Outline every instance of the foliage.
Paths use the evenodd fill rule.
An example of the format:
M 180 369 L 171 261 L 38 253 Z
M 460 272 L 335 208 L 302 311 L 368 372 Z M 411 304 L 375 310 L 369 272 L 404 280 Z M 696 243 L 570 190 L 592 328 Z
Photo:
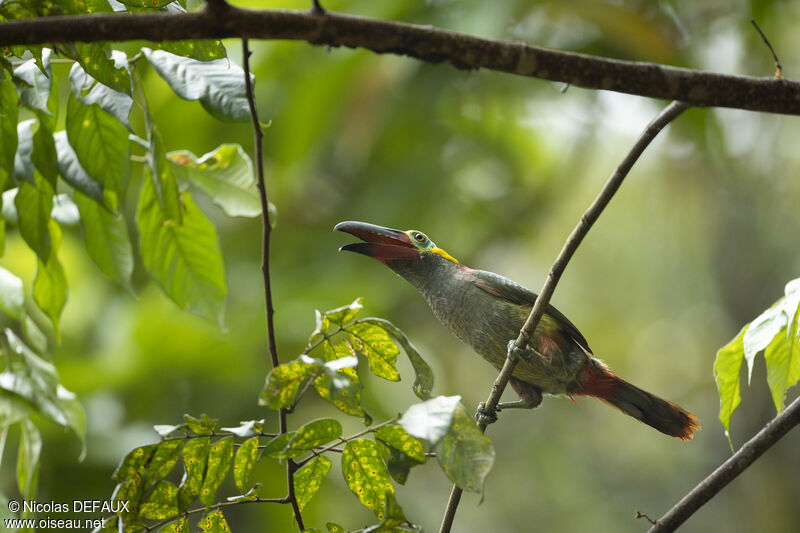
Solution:
M 750 323 L 744 326 L 737 336 L 729 343 L 718 351 L 714 366 L 714 373 L 721 400 L 720 419 L 729 438 L 731 416 L 740 403 L 740 371 L 743 358 L 747 365 L 747 380 L 749 384 L 757 354 L 763 351 L 767 370 L 767 380 L 777 413 L 783 412 L 787 390 L 800 380 L 800 277 L 787 283 L 785 287 L 785 295 Z

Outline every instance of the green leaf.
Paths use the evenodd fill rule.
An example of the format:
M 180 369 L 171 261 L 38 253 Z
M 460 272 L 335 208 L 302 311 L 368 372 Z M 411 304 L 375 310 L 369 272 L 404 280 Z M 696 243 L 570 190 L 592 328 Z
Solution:
M 164 141 L 157 128 L 156 129 L 148 119 L 148 150 L 146 158 L 149 175 L 156 192 L 164 217 L 172 224 L 178 226 L 183 225 L 183 204 L 177 180 L 166 157 Z
M 358 362 L 354 357 L 344 357 L 324 364 L 324 373 L 314 380 L 314 386 L 320 396 L 348 415 L 363 417 L 368 426 L 373 418 L 362 408 L 360 394 L 363 387 L 353 367 Z
M 258 437 L 252 437 L 242 443 L 236 453 L 233 467 L 235 484 L 240 491 L 244 492 L 248 484 L 250 474 L 257 461 L 259 440 Z
M 193 439 L 187 442 L 184 447 L 182 454 L 185 469 L 185 473 L 179 489 L 178 502 L 179 511 L 182 512 L 186 510 L 197 497 L 200 494 L 209 453 L 209 437 L 202 437 L 204 438 Z
M 0 267 L 0 310 L 9 316 L 21 322 L 24 312 L 24 296 L 22 280 L 4 268 Z
M 101 108 L 98 104 L 84 105 L 74 95 L 70 95 L 67 107 L 66 129 L 69 142 L 76 154 L 80 165 L 93 180 L 116 193 L 118 198 L 123 198 L 130 176 L 130 150 L 127 129 L 121 122 Z
M 113 481 L 121 482 L 133 478 L 143 478 L 152 457 L 158 445 L 152 444 L 136 448 L 128 453 L 112 475 Z
M 389 425 L 378 428 L 375 433 L 375 436 L 389 446 L 397 450 L 402 452 L 420 463 L 424 463 L 426 460 L 425 451 L 420 441 L 407 433 L 401 426 L 395 425 Z
M 398 532 L 421 531 L 421 528 L 411 525 L 405 517 L 402 509 L 396 501 L 394 493 L 386 493 L 386 502 L 385 500 L 386 515 L 380 524 L 363 529 L 363 533 L 393 533 Z
M 163 441 L 157 445 L 157 448 L 150 462 L 148 470 L 152 480 L 160 480 L 167 476 L 177 462 L 180 456 L 183 447 L 184 441 L 180 440 Z M 177 496 L 177 488 L 176 490 L 176 498 Z
M 68 395 L 68 391 L 59 394 L 59 379 L 53 364 L 41 358 L 28 347 L 10 330 L 6 328 L 5 332 L 10 350 L 17 356 L 0 376 L 0 388 L 10 394 L 4 395 L 6 399 L 13 395 L 34 407 L 40 414 L 64 427 L 72 427 L 80 437 L 82 432 L 82 428 L 73 426 L 69 414 L 75 410 Z M 3 408 L 0 412 L 3 416 L 8 412 L 8 408 Z M 0 421 L 5 417 L 0 416 Z M 14 404 L 19 406 L 18 401 Z M 76 423 L 81 422 L 76 419 Z
M 439 396 L 427 401 L 409 407 L 398 422 L 406 432 L 414 437 L 427 441 L 429 445 L 433 446 L 447 434 L 453 422 L 454 416 L 459 406 L 460 396 Z
M 359 297 L 350 304 L 342 307 L 327 311 L 324 314 L 329 322 L 341 327 L 351 322 L 363 307 L 363 300 Z
M 288 457 L 293 457 L 314 448 L 328 443 L 342 436 L 342 425 L 338 420 L 327 418 L 329 419 L 321 419 L 310 422 L 302 426 L 295 432 L 295 436 L 292 438 L 287 447 Z
M 178 494 L 178 488 L 173 484 L 168 481 L 161 480 L 151 494 L 147 502 L 141 506 L 141 515 L 147 518 L 157 520 L 170 518 L 178 515 L 178 508 L 177 504 Z
M 119 0 L 124 4 L 128 6 L 136 7 L 149 8 L 159 8 L 168 5 L 176 0 Z
M 50 232 L 50 237 L 53 244 L 53 251 L 47 261 L 38 258 L 33 285 L 33 292 L 34 300 L 38 306 L 51 321 L 58 336 L 59 332 L 59 322 L 61 313 L 65 305 L 67 297 L 67 281 L 62 267 L 55 252 L 61 240 L 61 231 L 56 221 L 50 220 L 48 225 Z
M 44 179 L 38 173 L 34 175 L 35 185 L 23 180 L 13 201 L 19 218 L 19 230 L 21 235 L 30 248 L 36 253 L 40 260 L 46 262 L 50 257 L 52 245 L 49 224 L 53 207 L 54 190 L 51 184 Z
M 261 215 L 261 205 L 251 160 L 239 144 L 223 144 L 213 151 L 205 154 L 199 158 L 187 150 L 167 153 L 167 157 L 175 175 L 179 181 L 193 184 L 202 190 L 229 216 L 255 217 Z
M 357 497 L 361 503 L 373 511 L 379 519 L 383 519 L 385 515 L 385 493 L 395 493 L 390 477 L 380 456 L 379 448 L 374 441 L 363 439 L 347 442 L 343 452 L 341 460 L 343 476 L 348 486 Z
M 70 391 L 59 384 L 57 387 L 57 397 L 61 407 L 64 412 L 67 419 L 67 427 L 72 429 L 81 442 L 82 449 L 78 460 L 82 461 L 85 457 L 87 451 L 85 434 L 86 432 L 86 419 L 85 412 L 81 403 L 76 394 Z
M 293 479 L 295 489 L 295 493 L 300 510 L 303 510 L 318 491 L 323 480 L 330 470 L 332 465 L 331 461 L 326 456 L 318 456 L 305 465 L 296 472 Z
M 52 77 L 50 63 L 51 49 L 43 49 L 41 59 L 44 70 L 43 72 L 37 64 L 37 59 L 31 59 L 23 63 L 14 70 L 14 77 L 24 83 L 18 83 L 18 89 L 21 102 L 26 107 L 32 110 L 38 110 L 48 115 L 52 115 L 47 106 L 50 93 Z
M 262 452 L 264 456 L 277 459 L 282 459 L 286 458 L 285 451 L 290 441 L 294 436 L 296 432 L 289 432 L 278 435 L 267 442 Z
M 433 373 L 430 367 L 424 360 L 402 331 L 392 323 L 386 320 L 378 318 L 368 318 L 362 321 L 365 323 L 378 325 L 387 331 L 402 347 L 413 367 L 415 374 L 415 380 L 413 386 L 413 391 L 420 399 L 425 400 L 430 399 L 430 395 L 433 387 L 434 379 Z
M 10 79 L 1 79 L 0 84 L 0 190 L 4 190 L 9 177 L 14 171 L 14 161 L 18 143 L 17 128 L 20 99 L 14 84 Z
M 200 496 L 201 502 L 207 506 L 213 504 L 216 496 L 216 492 L 226 476 L 230 467 L 233 456 L 233 436 L 223 438 L 211 445 L 211 447 L 208 458 L 208 464 L 206 476 L 201 489 Z
M 131 95 L 131 79 L 126 69 L 127 59 L 123 53 L 117 50 L 109 51 L 107 43 L 96 42 L 94 43 L 75 43 L 74 50 L 70 50 L 70 56 L 78 62 L 86 73 L 103 84 L 119 92 Z
M 400 376 L 395 366 L 400 349 L 382 326 L 360 322 L 346 328 L 355 349 L 366 357 L 373 374 L 389 381 L 400 381 Z
M 397 482 L 404 485 L 406 482 L 411 469 L 421 463 L 413 459 L 404 453 L 392 447 L 388 446 L 380 439 L 376 439 L 382 457 L 386 465 L 390 476 Z
M 230 529 L 221 511 L 217 510 L 206 515 L 198 524 L 204 533 L 229 533 Z
M 191 533 L 191 529 L 188 522 L 187 518 L 182 518 L 178 520 L 169 524 L 158 530 L 158 533 Z
M 35 425 L 30 420 L 26 420 L 20 423 L 21 436 L 18 450 L 17 467 L 17 482 L 20 493 L 27 500 L 35 499 L 37 490 L 41 448 L 42 445 L 41 436 Z
M 187 414 L 184 415 L 184 419 L 189 429 L 194 433 L 200 435 L 208 435 L 212 434 L 217 426 L 219 421 L 216 419 L 210 418 L 207 414 L 202 414 L 200 418 L 197 418 Z
M 328 530 L 328 533 L 345 533 L 345 531 L 343 527 L 335 523 L 329 522 L 325 524 Z
M 776 335 L 773 340 L 767 347 L 764 352 L 767 368 L 767 379 L 776 409 L 779 414 L 785 407 L 786 391 L 800 380 L 800 340 L 797 335 L 798 329 L 797 321 L 800 316 L 800 312 L 796 312 L 791 321 L 789 329 L 783 334 Z
M 444 437 L 433 446 L 438 462 L 450 480 L 462 489 L 474 492 L 482 492 L 485 479 L 493 465 L 495 457 L 494 449 L 489 438 L 481 432 L 475 421 L 463 406 L 459 404 L 454 413 L 452 425 Z
M 209 320 L 216 319 L 221 327 L 224 322 L 224 306 L 226 290 L 224 266 L 215 228 L 194 202 L 188 193 L 183 193 L 183 224 L 177 225 L 163 214 L 152 179 L 145 179 L 139 198 L 137 220 L 140 236 L 140 252 L 146 268 L 170 298 L 181 308 Z
M 59 171 L 63 179 L 72 187 L 86 196 L 92 199 L 99 204 L 113 210 L 113 207 L 107 206 L 104 196 L 104 190 L 102 185 L 91 178 L 81 166 L 75 153 L 68 140 L 66 131 L 62 130 L 54 134 L 54 138 L 58 160 Z M 116 199 L 116 194 L 110 198 Z
M 34 171 L 35 167 L 32 160 L 34 127 L 37 123 L 35 119 L 30 119 L 17 123 L 17 148 L 14 161 L 13 173 L 18 182 L 24 180 L 34 185 Z
M 244 494 L 233 496 L 226 498 L 226 501 L 233 502 L 238 502 L 251 501 L 256 499 L 259 497 L 259 493 L 263 485 L 262 483 L 255 483 L 253 487 L 246 491 Z
M 163 50 L 177 56 L 188 57 L 201 61 L 208 61 L 227 57 L 227 53 L 222 41 L 216 40 L 184 40 L 182 41 L 168 41 L 152 43 L 155 48 Z
M 180 57 L 161 50 L 140 49 L 159 74 L 178 96 L 187 100 L 199 100 L 205 109 L 217 119 L 227 121 L 248 121 L 250 117 L 248 104 L 245 95 L 244 74 L 243 70 L 226 59 L 203 62 L 193 59 Z
M 80 64 L 74 63 L 70 71 L 69 76 L 72 91 L 77 99 L 87 106 L 97 104 L 102 109 L 112 115 L 129 129 L 129 117 L 133 102 L 132 97 L 124 92 L 117 91 L 99 82 L 87 74 Z
M 57 186 L 58 170 L 57 152 L 54 141 L 52 126 L 53 118 L 49 117 L 42 112 L 37 112 L 38 120 L 38 128 L 33 135 L 33 143 L 32 160 L 35 167 L 40 173 L 50 184 L 53 189 Z
M 259 405 L 265 405 L 274 410 L 291 406 L 294 402 L 300 386 L 318 369 L 316 365 L 298 360 L 280 365 L 271 370 L 266 379 L 265 385 L 259 398 Z
M 130 280 L 134 264 L 132 247 L 129 237 L 125 220 L 120 213 L 111 212 L 80 192 L 75 191 L 75 199 L 80 215 L 86 249 L 88 254 L 104 275 L 123 286 L 130 287 Z
M 48 343 L 46 335 L 41 330 L 35 321 L 26 313 L 22 319 L 22 330 L 25 340 L 39 353 L 46 353 L 48 348 Z

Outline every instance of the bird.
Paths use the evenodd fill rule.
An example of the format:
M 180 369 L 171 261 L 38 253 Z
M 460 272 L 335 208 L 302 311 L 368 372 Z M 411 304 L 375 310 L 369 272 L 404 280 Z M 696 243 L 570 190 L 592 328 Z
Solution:
M 456 336 L 497 369 L 502 368 L 513 343 L 535 303 L 537 295 L 523 286 L 503 276 L 487 271 L 469 268 L 439 247 L 423 232 L 416 230 L 403 231 L 357 221 L 345 221 L 337 224 L 333 230 L 350 234 L 363 241 L 344 245 L 339 250 L 358 253 L 376 259 L 407 281 L 421 293 L 440 322 Z M 700 426 L 696 416 L 673 403 L 647 392 L 616 376 L 605 363 L 595 357 L 586 340 L 576 326 L 552 305 L 548 305 L 509 380 L 509 384 L 519 397 L 519 401 L 498 404 L 498 409 L 538 407 L 542 400 L 542 394 L 561 396 L 587 396 L 596 398 L 624 413 L 665 434 L 685 441 L 691 440 Z

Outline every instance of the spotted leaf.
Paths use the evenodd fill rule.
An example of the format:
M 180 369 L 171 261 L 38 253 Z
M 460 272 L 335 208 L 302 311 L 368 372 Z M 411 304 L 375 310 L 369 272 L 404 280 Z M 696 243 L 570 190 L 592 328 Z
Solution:
M 159 480 L 163 479 L 172 469 L 180 456 L 181 451 L 184 443 L 182 440 L 169 440 L 159 443 L 151 461 L 148 470 L 152 479 Z
M 312 363 L 297 360 L 275 367 L 267 377 L 265 386 L 259 398 L 259 405 L 264 405 L 275 410 L 291 406 L 294 402 L 298 391 L 301 385 L 312 376 L 317 366 Z
M 229 533 L 230 529 L 221 511 L 217 510 L 206 515 L 198 524 L 201 529 L 204 533 Z
M 209 437 L 189 440 L 184 447 L 182 455 L 185 468 L 185 472 L 183 480 L 179 489 L 178 502 L 180 512 L 186 510 L 191 503 L 195 500 L 200 493 L 209 453 Z
M 375 324 L 357 323 L 346 328 L 350 335 L 351 341 L 355 349 L 366 357 L 369 362 L 370 370 L 377 376 L 392 381 L 399 381 L 399 374 L 395 366 L 400 349 L 385 329 Z
M 208 460 L 207 472 L 200 493 L 200 501 L 207 506 L 213 504 L 218 489 L 228 472 L 233 456 L 233 437 L 229 436 L 221 439 L 213 444 L 210 449 Z
M 258 444 L 259 442 L 257 437 L 252 437 L 241 444 L 236 454 L 234 462 L 234 481 L 237 487 L 240 491 L 244 492 L 246 486 L 252 469 L 256 462 L 258 454 Z
M 361 503 L 373 511 L 379 519 L 383 519 L 385 515 L 385 492 L 395 494 L 391 479 L 381 458 L 378 446 L 374 441 L 364 439 L 347 442 L 342 455 L 342 472 L 348 486 L 357 497 Z
M 376 437 L 388 445 L 400 451 L 419 462 L 424 463 L 426 459 L 424 449 L 420 441 L 410 435 L 399 425 L 380 426 L 376 431 Z
M 318 456 L 298 470 L 294 476 L 295 494 L 297 498 L 299 507 L 301 511 L 305 508 L 308 503 L 319 490 L 322 481 L 331 469 L 332 463 L 327 457 L 322 456 Z
M 495 453 L 490 439 L 481 432 L 474 419 L 467 411 L 465 407 L 459 403 L 454 412 L 452 424 L 447 432 L 434 446 L 437 459 L 447 476 L 457 485 L 467 491 L 482 492 L 484 481 L 492 467 L 495 457 Z
M 147 502 L 142 505 L 141 509 L 141 513 L 144 517 L 157 520 L 170 518 L 178 514 L 177 500 L 178 498 L 178 488 L 173 484 L 167 481 L 160 481 L 150 496 Z
M 332 419 L 319 419 L 304 425 L 298 429 L 288 445 L 289 458 L 329 442 L 340 437 L 342 433 L 342 425 L 338 420 Z

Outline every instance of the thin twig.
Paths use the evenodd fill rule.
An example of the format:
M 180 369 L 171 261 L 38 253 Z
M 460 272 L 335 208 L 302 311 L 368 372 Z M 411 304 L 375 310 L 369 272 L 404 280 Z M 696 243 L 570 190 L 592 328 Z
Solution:
M 252 85 L 249 62 L 250 54 L 248 39 L 242 39 L 243 65 L 246 95 L 249 107 L 253 129 L 255 144 L 255 153 L 257 173 L 257 181 L 262 211 L 262 262 L 261 267 L 264 283 L 266 307 L 266 319 L 269 351 L 272 367 L 276 369 L 280 365 L 277 350 L 274 323 L 274 313 L 269 262 L 271 226 L 269 215 L 269 205 L 263 167 L 262 142 L 263 134 L 258 116 Z M 300 531 L 305 529 L 301 513 L 294 490 L 293 476 L 297 469 L 297 465 L 291 458 L 286 461 L 287 493 L 286 499 L 291 505 L 297 525 Z M 278 410 L 279 424 L 279 431 L 282 435 L 287 432 L 287 410 L 282 408 Z
M 253 503 L 271 503 L 284 504 L 288 503 L 285 498 L 259 498 L 258 497 L 248 500 L 241 500 L 218 502 L 208 507 L 201 507 L 185 511 L 173 517 L 162 520 L 152 525 L 148 525 L 144 524 L 144 529 L 149 532 L 158 530 L 165 525 L 181 519 L 186 518 L 194 514 L 211 512 L 213 510 L 217 510 L 223 507 Z
M 751 22 L 762 39 L 765 44 L 768 48 L 773 58 L 776 68 L 774 76 L 779 80 L 783 80 L 782 73 L 782 67 L 779 60 L 773 47 L 754 19 L 751 19 Z
M 785 114 L 800 114 L 800 82 L 720 74 L 645 62 L 618 60 L 533 46 L 517 42 L 506 42 L 479 38 L 433 27 L 326 12 L 324 17 L 309 11 L 249 10 L 222 4 L 196 12 L 176 14 L 170 13 L 46 17 L 2 22 L 0 46 L 56 43 L 140 40 L 160 41 L 235 37 L 239 38 L 306 41 L 312 44 L 330 47 L 363 48 L 374 52 L 408 56 L 431 63 L 446 63 L 463 70 L 485 69 L 564 83 L 584 88 L 606 90 L 649 97 L 683 101 L 693 106 L 726 107 Z
M 492 391 L 484 404 L 484 410 L 490 412 L 495 410 L 502 394 L 522 353 L 536 328 L 561 276 L 574 253 L 592 226 L 606 207 L 643 151 L 663 128 L 690 106 L 682 102 L 672 102 L 649 124 L 612 175 L 607 181 L 594 201 L 584 214 L 568 238 L 549 272 L 545 282 L 526 321 L 514 343 L 514 348 L 510 353 L 492 387 Z M 454 484 L 439 533 L 450 532 L 461 495 L 461 489 Z M 479 424 L 482 431 L 487 427 L 486 419 L 484 416 Z
M 800 397 L 798 397 L 779 415 L 771 421 L 751 439 L 747 442 L 732 456 L 696 486 L 663 516 L 657 520 L 654 526 L 650 529 L 648 533 L 665 533 L 674 531 L 702 506 L 706 503 L 745 470 L 767 450 L 789 431 L 800 423 Z

